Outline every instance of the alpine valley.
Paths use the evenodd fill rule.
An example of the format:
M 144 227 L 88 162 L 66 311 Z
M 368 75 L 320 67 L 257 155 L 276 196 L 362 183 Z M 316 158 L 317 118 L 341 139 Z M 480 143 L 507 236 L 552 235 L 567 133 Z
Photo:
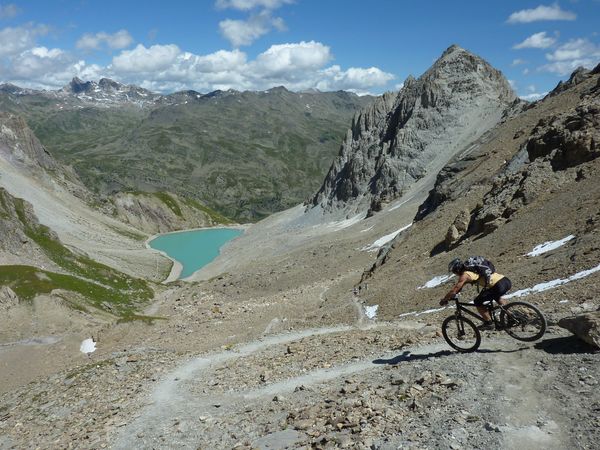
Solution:
M 579 69 L 538 102 L 519 100 L 504 75 L 476 54 L 452 44 L 419 78 L 409 77 L 400 90 L 373 97 L 342 92 L 292 92 L 280 86 L 261 92 L 219 91 L 203 94 L 191 90 L 164 95 L 104 78 L 97 82 L 76 79 L 59 91 L 40 91 L 2 84 L 0 92 L 0 448 L 142 448 L 331 449 L 461 448 L 593 449 L 600 440 L 600 208 L 600 69 Z M 512 280 L 511 300 L 531 301 L 545 313 L 548 328 L 538 342 L 519 342 L 500 330 L 484 332 L 479 352 L 458 353 L 442 337 L 441 324 L 454 310 L 437 305 L 454 281 L 447 273 L 448 260 L 482 254 Z M 245 233 L 224 246 L 219 257 L 189 278 L 164 284 L 173 263 L 144 245 L 154 233 L 226 224 L 243 228 Z M 80 342 L 91 338 L 97 349 L 81 353 Z

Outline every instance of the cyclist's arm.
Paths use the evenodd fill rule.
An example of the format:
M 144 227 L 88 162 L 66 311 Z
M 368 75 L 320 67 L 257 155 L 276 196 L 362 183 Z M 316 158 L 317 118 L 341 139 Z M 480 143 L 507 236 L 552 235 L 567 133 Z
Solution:
M 446 295 L 442 301 L 442 302 L 447 303 L 450 299 L 461 291 L 465 284 L 471 281 L 471 280 L 470 276 L 465 273 L 463 273 L 459 278 L 457 282 L 454 286 Z

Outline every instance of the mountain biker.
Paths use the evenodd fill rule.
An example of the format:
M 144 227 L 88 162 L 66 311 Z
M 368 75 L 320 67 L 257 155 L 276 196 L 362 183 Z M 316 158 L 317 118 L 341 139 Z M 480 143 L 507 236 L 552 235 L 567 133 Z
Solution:
M 448 270 L 459 277 L 457 282 L 453 287 L 440 302 L 442 306 L 446 305 L 455 295 L 459 293 L 465 284 L 475 285 L 482 289 L 474 300 L 475 304 L 485 323 L 478 328 L 485 330 L 493 329 L 493 324 L 489 312 L 483 305 L 486 302 L 496 301 L 502 305 L 507 304 L 501 297 L 512 288 L 511 280 L 501 274 L 495 272 L 491 274 L 489 283 L 486 286 L 486 281 L 484 277 L 474 272 L 466 270 L 465 264 L 459 258 L 455 258 L 448 264 Z

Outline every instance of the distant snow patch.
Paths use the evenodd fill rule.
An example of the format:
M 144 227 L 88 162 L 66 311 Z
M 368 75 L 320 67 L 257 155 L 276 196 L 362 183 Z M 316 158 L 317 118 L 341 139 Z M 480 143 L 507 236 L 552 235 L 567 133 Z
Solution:
M 336 230 L 339 230 L 347 228 L 359 222 L 363 219 L 364 215 L 365 214 L 360 214 L 345 220 L 327 223 L 326 225 L 328 228 L 332 228 Z
M 366 317 L 370 319 L 374 319 L 376 316 L 379 305 L 375 305 L 371 306 L 365 306 L 364 308 Z
M 567 303 L 570 301 L 568 300 L 562 300 L 557 303 L 561 304 Z
M 570 235 L 560 240 L 554 241 L 549 241 L 539 245 L 534 248 L 531 252 L 527 253 L 527 256 L 537 256 L 547 252 L 553 250 L 562 246 L 567 242 L 575 238 L 575 235 Z
M 372 226 L 360 231 L 362 234 L 362 232 L 366 232 L 374 228 L 374 225 Z
M 432 288 L 440 285 L 443 284 L 452 278 L 455 275 L 444 275 L 440 276 L 437 276 L 433 278 L 427 282 L 422 286 L 421 286 L 416 289 Z
M 411 199 L 415 196 L 412 196 L 407 199 L 402 201 L 395 205 L 390 208 L 389 211 L 393 211 L 393 210 L 397 209 L 408 202 L 408 201 L 413 200 Z
M 517 297 L 521 297 L 529 295 L 535 293 L 546 291 L 554 288 L 568 283 L 588 276 L 596 272 L 600 271 L 600 263 L 599 265 L 590 269 L 579 272 L 567 278 L 563 279 L 557 279 L 542 283 L 536 285 L 530 288 L 519 290 L 511 294 L 505 296 L 505 298 Z
M 399 234 L 412 226 L 412 223 L 411 223 L 390 234 L 383 236 L 377 240 L 373 244 L 364 247 L 360 250 L 372 252 L 377 250 L 386 244 L 391 241 Z
M 96 349 L 96 342 L 91 338 L 87 338 L 89 339 L 86 339 L 81 343 L 80 350 L 83 353 L 89 353 L 87 354 L 94 352 Z

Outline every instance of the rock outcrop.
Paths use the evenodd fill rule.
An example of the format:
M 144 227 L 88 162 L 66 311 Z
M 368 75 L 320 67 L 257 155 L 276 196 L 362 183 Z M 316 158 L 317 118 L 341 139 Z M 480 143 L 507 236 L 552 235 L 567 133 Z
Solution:
M 83 185 L 71 167 L 63 165 L 57 161 L 54 157 L 38 139 L 23 118 L 12 113 L 0 112 L 0 157 L 12 166 L 27 173 L 41 182 L 45 183 L 50 189 L 54 189 L 57 183 L 76 196 L 87 202 L 91 202 L 93 196 Z
M 558 322 L 559 326 L 568 330 L 587 343 L 596 347 L 600 348 L 600 311 L 596 311 L 575 316 L 563 318 Z
M 328 211 L 344 209 L 362 210 L 374 202 L 391 200 L 401 195 L 414 183 L 425 176 L 429 170 L 443 165 L 454 155 L 468 148 L 469 144 L 498 123 L 517 98 L 503 75 L 482 59 L 455 45 L 447 49 L 436 63 L 417 80 L 409 76 L 400 92 L 386 94 L 369 108 L 356 115 L 338 154 L 322 186 L 311 202 L 312 207 L 319 205 Z
M 40 168 L 46 170 L 55 170 L 60 166 L 51 155 L 37 139 L 23 118 L 13 114 L 0 112 L 0 157 L 3 157 L 13 164 L 20 164 L 32 168 Z
M 557 189 L 566 182 L 571 180 L 580 181 L 586 177 L 586 169 L 582 165 L 600 156 L 600 89 L 583 98 L 579 106 L 568 112 L 542 119 L 533 130 L 526 144 L 507 166 L 502 174 L 497 178 L 491 191 L 484 197 L 482 205 L 473 212 L 468 233 L 473 234 L 491 232 L 507 220 L 523 206 L 530 203 L 539 196 L 551 189 Z
M 114 214 L 122 221 L 129 224 L 138 229 L 150 234 L 167 232 L 189 228 L 195 228 L 212 226 L 224 223 L 226 219 L 195 201 L 185 200 L 172 193 L 119 193 L 111 198 L 114 205 Z

